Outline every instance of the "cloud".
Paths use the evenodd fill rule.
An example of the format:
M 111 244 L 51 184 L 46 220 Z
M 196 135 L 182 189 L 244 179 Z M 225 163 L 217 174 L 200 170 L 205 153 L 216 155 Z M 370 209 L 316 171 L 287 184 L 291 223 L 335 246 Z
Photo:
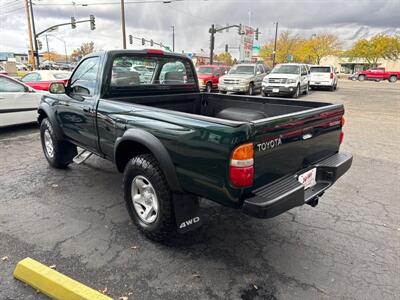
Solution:
M 175 26 L 177 50 L 193 51 L 206 50 L 209 46 L 209 36 L 208 29 L 212 23 L 221 25 L 242 23 L 249 24 L 249 11 L 251 25 L 261 30 L 260 43 L 271 41 L 274 33 L 273 22 L 278 21 L 280 30 L 289 30 L 295 34 L 310 36 L 314 33 L 328 32 L 338 34 L 347 47 L 356 39 L 370 36 L 377 33 L 400 34 L 398 15 L 400 8 L 400 1 L 360 0 L 340 0 L 336 1 L 312 0 L 248 1 L 222 0 L 207 1 L 195 0 L 186 0 L 168 4 L 157 3 L 125 4 L 127 33 L 139 37 L 145 37 L 168 45 L 172 45 L 172 32 L 171 25 Z M 90 14 L 96 15 L 96 30 L 91 31 L 87 23 L 79 24 L 74 31 L 68 26 L 62 27 L 54 34 L 66 41 L 69 51 L 86 41 L 94 41 L 98 49 L 114 49 L 122 47 L 119 5 L 89 5 L 106 0 L 76 0 L 77 3 L 88 3 L 87 7 L 67 5 L 58 5 L 50 6 L 37 4 L 34 8 L 37 31 L 57 23 L 69 22 L 71 16 L 75 15 L 77 20 L 87 19 Z M 0 29 L 1 33 L 0 50 L 26 52 L 28 43 L 27 36 L 27 27 L 23 8 L 13 13 L 7 8 L 2 10 Z M 229 33 L 216 34 L 216 52 L 222 52 L 226 43 L 235 52 L 240 40 L 236 30 L 232 29 Z M 50 36 L 50 48 L 62 52 L 63 43 Z M 67 3 L 67 0 L 54 1 L 45 0 L 41 3 Z M 135 41 L 131 48 L 141 48 L 141 42 Z M 116 0 L 107 0 L 107 2 L 120 3 Z M 0 1 L 0 8 L 5 4 Z

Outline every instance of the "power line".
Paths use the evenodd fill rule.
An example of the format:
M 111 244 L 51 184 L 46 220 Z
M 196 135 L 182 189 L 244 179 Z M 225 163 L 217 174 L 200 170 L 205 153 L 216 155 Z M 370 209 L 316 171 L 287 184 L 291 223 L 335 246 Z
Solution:
M 14 13 L 20 10 L 24 9 L 23 5 L 22 7 L 15 8 L 11 10 L 4 12 L 1 13 L 2 16 L 12 15 Z

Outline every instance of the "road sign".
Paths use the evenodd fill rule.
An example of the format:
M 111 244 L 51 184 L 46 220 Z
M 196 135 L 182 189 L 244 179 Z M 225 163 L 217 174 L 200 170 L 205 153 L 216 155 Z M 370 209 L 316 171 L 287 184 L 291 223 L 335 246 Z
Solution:
M 293 56 L 290 54 L 288 54 L 288 58 L 287 56 L 288 62 L 292 62 L 293 60 Z

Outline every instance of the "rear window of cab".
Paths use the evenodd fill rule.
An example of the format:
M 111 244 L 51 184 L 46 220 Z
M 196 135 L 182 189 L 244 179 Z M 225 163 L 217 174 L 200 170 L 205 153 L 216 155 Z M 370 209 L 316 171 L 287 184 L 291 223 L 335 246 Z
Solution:
M 139 88 L 142 86 L 153 86 L 178 85 L 192 85 L 195 83 L 193 71 L 191 65 L 187 60 L 178 57 L 156 56 L 152 57 L 136 55 L 124 55 L 114 57 L 112 64 L 111 71 L 110 88 Z

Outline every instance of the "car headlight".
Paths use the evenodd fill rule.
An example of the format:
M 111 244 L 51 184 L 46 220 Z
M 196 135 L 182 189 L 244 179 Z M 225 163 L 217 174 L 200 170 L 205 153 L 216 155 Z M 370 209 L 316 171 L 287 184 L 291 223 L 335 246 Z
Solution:
M 287 79 L 287 84 L 291 84 L 296 83 L 296 80 L 292 79 Z
M 200 79 L 198 80 L 199 84 L 200 85 L 204 85 L 204 80 Z
M 262 81 L 267 83 L 268 82 L 268 78 L 266 77 L 265 77 L 262 79 L 264 80 Z
M 244 79 L 243 79 L 239 81 L 241 85 L 242 84 L 247 84 L 250 82 L 248 80 Z

